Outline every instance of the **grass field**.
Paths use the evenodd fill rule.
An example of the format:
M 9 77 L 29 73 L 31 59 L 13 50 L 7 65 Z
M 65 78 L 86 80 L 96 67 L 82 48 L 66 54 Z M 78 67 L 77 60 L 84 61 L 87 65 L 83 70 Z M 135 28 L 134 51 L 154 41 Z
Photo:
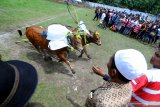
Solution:
M 45 17 L 53 16 L 62 12 L 67 12 L 66 7 L 64 5 L 55 3 L 48 0 L 12 0 L 14 1 L 8 0 L 1 0 L 0 3 L 0 14 L 1 16 L 0 21 L 1 27 L 0 25 L 0 30 L 4 30 L 11 29 L 14 27 L 18 27 L 16 26 L 19 25 L 26 22 L 26 21 L 30 21 L 38 19 Z
M 41 103 L 47 107 L 76 107 L 83 106 L 86 98 L 91 89 L 95 88 L 103 81 L 96 76 L 89 73 L 90 69 L 93 64 L 97 64 L 106 69 L 106 64 L 109 58 L 116 50 L 128 48 L 133 48 L 138 50 L 142 52 L 145 56 L 149 65 L 149 60 L 154 50 L 150 45 L 144 45 L 136 40 L 111 31 L 109 29 L 105 30 L 97 27 L 98 22 L 91 20 L 94 16 L 94 9 L 75 7 L 75 11 L 72 6 L 71 9 L 73 15 L 77 14 L 79 21 L 83 20 L 88 28 L 89 29 L 100 32 L 102 42 L 102 46 L 91 45 L 87 47 L 88 53 L 92 55 L 92 60 L 86 62 L 86 56 L 80 59 L 73 63 L 75 67 L 78 72 L 77 72 L 75 77 L 71 77 L 68 75 L 71 72 L 63 66 L 59 64 L 51 62 L 49 63 L 43 62 L 43 59 L 35 52 L 30 52 L 31 56 L 24 53 L 16 57 L 17 59 L 24 60 L 33 64 L 35 64 L 38 71 L 39 79 L 39 83 L 37 88 L 31 100 L 33 102 L 37 102 Z M 39 22 L 38 25 L 46 27 L 51 24 L 55 23 L 59 23 L 72 26 L 77 27 L 67 10 L 67 6 L 64 4 L 59 4 L 51 0 L 0 0 L 0 16 L 1 14 L 0 22 L 1 26 L 0 27 L 0 32 L 13 31 L 18 28 L 20 28 L 31 22 L 35 23 Z M 5 47 L 8 44 L 2 44 L 0 41 L 0 54 L 2 54 L 4 60 L 15 59 L 15 57 L 12 57 L 13 52 Z M 14 33 L 16 39 L 19 39 L 17 33 Z M 77 92 L 75 87 L 76 85 L 78 87 Z M 48 21 L 47 18 L 51 18 Z M 69 73 L 63 73 L 68 71 Z M 41 20 L 45 18 L 46 20 Z

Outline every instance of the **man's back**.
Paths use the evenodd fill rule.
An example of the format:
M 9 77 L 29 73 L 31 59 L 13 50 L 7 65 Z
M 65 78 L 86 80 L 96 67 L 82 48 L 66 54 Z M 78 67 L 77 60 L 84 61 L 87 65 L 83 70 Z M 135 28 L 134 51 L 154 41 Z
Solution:
M 100 87 L 94 90 L 92 97 L 92 99 L 90 95 L 86 102 L 85 107 L 128 107 L 128 104 L 130 101 L 131 96 L 132 88 L 130 83 L 122 84 L 117 84 L 119 83 L 105 81 L 103 85 Z
M 153 68 L 149 70 L 145 73 L 146 74 L 134 80 L 132 80 L 132 84 L 133 90 L 131 102 L 134 103 L 140 103 L 148 105 L 160 105 L 160 69 Z

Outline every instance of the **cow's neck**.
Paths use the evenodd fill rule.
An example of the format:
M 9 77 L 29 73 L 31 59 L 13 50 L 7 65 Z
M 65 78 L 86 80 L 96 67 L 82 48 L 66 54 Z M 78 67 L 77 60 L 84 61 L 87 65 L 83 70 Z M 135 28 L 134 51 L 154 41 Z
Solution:
M 67 39 L 69 44 L 67 44 L 73 47 L 75 47 L 74 42 L 76 41 L 72 40 L 75 38 L 71 36 L 70 35 L 68 39 Z
M 95 42 L 93 40 L 93 37 L 91 36 L 86 36 L 87 44 Z

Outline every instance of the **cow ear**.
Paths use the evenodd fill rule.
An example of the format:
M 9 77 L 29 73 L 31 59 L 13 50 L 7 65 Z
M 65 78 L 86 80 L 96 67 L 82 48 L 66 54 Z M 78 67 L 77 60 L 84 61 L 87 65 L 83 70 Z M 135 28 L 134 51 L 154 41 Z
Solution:
M 91 32 L 93 31 L 89 30 L 90 33 L 93 33 Z
M 95 31 L 95 34 L 98 35 L 99 35 L 99 32 Z

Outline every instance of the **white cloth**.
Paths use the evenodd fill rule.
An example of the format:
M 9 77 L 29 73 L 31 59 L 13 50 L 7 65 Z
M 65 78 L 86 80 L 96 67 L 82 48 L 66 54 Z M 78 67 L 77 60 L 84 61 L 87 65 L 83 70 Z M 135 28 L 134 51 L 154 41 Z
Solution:
M 61 40 L 66 39 L 66 36 L 68 32 L 72 32 L 64 26 L 59 24 L 54 24 L 49 26 L 48 25 L 47 34 L 47 38 L 45 39 L 50 40 Z
M 48 25 L 47 34 L 47 38 L 45 39 L 50 40 L 51 40 L 49 43 L 48 47 L 52 50 L 56 50 L 61 48 L 66 47 L 68 46 L 68 42 L 66 36 L 68 32 L 72 32 L 64 26 L 59 24 L 54 24 L 49 26 Z
M 105 16 L 106 18 L 106 13 L 102 13 L 101 20 L 104 20 Z
M 61 40 L 57 40 L 55 41 L 50 41 L 48 45 L 49 49 L 54 50 L 60 49 L 68 46 L 68 43 L 67 45 L 66 41 Z
M 80 30 L 84 30 L 86 33 L 90 35 L 90 33 L 86 27 L 83 21 L 80 21 L 79 24 Z
M 105 17 L 106 17 L 106 13 L 102 13 L 100 20 L 100 22 L 102 25 Z
M 146 72 L 147 70 L 147 64 L 145 58 L 142 53 L 134 49 L 123 49 L 125 50 L 120 50 L 115 53 L 115 58 L 114 56 L 115 60 L 114 58 L 115 62 L 115 64 L 117 68 L 122 75 L 129 80 L 135 79 L 136 78 L 140 76 Z

